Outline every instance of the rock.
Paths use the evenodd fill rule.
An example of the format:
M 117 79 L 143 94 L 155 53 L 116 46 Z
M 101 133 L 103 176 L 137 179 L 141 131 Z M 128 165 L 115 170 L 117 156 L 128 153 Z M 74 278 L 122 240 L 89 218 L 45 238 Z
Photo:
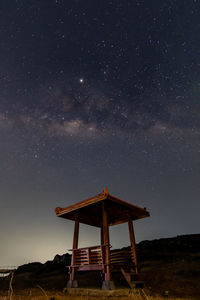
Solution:
M 15 274 L 19 274 L 27 272 L 34 273 L 38 271 L 40 268 L 41 270 L 41 268 L 43 264 L 39 262 L 35 262 L 26 264 L 23 265 L 18 267 L 16 271 L 15 270 Z

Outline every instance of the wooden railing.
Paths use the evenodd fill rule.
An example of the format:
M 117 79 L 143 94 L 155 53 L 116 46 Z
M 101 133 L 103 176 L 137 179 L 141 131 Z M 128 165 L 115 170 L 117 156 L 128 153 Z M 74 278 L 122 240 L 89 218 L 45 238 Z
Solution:
M 83 248 L 73 249 L 72 252 L 73 266 L 77 266 L 94 265 L 101 265 L 105 264 L 105 247 L 108 245 L 103 245 L 99 246 L 87 247 Z
M 134 258 L 131 250 L 114 250 L 110 252 L 110 261 L 111 265 L 133 265 L 134 263 Z
M 84 267 L 94 265 L 104 265 L 106 264 L 105 259 L 105 251 L 106 247 L 111 247 L 108 245 L 101 245 L 99 246 L 87 247 L 70 250 L 72 251 L 72 265 L 70 266 L 77 267 Z M 116 265 L 121 266 L 128 265 L 130 266 L 134 264 L 134 257 L 131 250 L 112 250 L 114 251 L 110 251 L 110 264 L 112 265 Z

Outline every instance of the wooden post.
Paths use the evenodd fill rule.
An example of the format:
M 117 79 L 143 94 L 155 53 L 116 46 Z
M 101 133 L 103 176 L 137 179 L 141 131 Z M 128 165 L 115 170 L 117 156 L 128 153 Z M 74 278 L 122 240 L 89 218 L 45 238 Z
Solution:
M 136 270 L 136 274 L 138 274 L 138 266 L 137 259 L 136 248 L 135 237 L 134 232 L 133 223 L 130 212 L 128 214 L 129 219 L 128 217 L 128 221 L 129 233 L 130 238 L 131 248 L 134 259 L 134 262 Z
M 102 208 L 103 230 L 103 239 L 105 247 L 105 261 L 106 265 L 105 272 L 105 279 L 102 286 L 102 289 L 106 289 L 108 290 L 110 289 L 114 289 L 114 284 L 111 280 L 110 263 L 110 245 L 109 234 L 109 230 L 107 216 L 107 204 L 104 200 L 102 203 Z
M 102 231 L 100 231 L 101 245 L 103 245 L 105 244 L 104 241 L 103 227 L 103 226 L 102 224 L 100 230 Z
M 73 245 L 73 249 L 77 249 L 78 247 L 78 242 L 79 226 L 79 218 L 78 213 L 75 218 L 74 230 Z
M 74 280 L 75 271 L 74 267 L 75 261 L 75 249 L 79 248 L 78 247 L 78 243 L 79 227 L 79 218 L 78 213 L 75 218 L 74 230 L 73 243 L 72 255 L 71 262 L 71 266 L 70 279 L 67 285 L 67 287 L 77 287 L 77 281 Z
M 105 247 L 102 245 L 106 244 L 104 242 L 104 237 L 103 226 L 101 222 L 100 235 L 101 248 L 102 262 L 102 263 L 105 267 Z M 104 274 L 105 274 L 105 273 L 103 270 Z M 104 268 L 103 269 L 104 271 Z
M 109 230 L 108 226 L 107 217 L 106 203 L 104 202 L 102 203 L 103 209 L 103 230 L 104 244 L 106 245 L 105 250 L 105 256 L 106 268 L 105 279 L 106 281 L 110 281 L 111 278 L 110 273 L 110 250 L 109 245 L 110 247 L 109 236 Z
M 101 261 L 103 266 L 102 273 L 103 271 L 102 277 L 103 275 L 102 279 L 104 278 L 105 280 L 105 255 L 104 236 L 103 228 L 102 219 L 101 221 L 100 235 L 101 251 Z

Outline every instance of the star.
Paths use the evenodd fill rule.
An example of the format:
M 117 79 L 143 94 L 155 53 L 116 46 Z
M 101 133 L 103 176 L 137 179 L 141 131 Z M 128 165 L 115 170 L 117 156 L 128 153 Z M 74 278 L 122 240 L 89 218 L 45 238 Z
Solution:
M 0 265 L 9 264 L 12 258 L 14 264 L 25 263 L 23 242 L 18 246 L 18 240 L 21 236 L 21 226 L 28 230 L 23 230 L 24 240 L 29 237 L 29 228 L 37 231 L 37 225 L 46 224 L 48 229 L 51 237 L 57 222 L 51 210 L 58 205 L 67 192 L 75 203 L 94 192 L 95 194 L 105 183 L 109 184 L 114 194 L 120 194 L 137 205 L 144 201 L 154 216 L 159 210 L 159 216 L 152 219 L 152 223 L 150 236 L 160 236 L 162 232 L 168 235 L 192 232 L 197 232 L 198 212 L 200 208 L 199 196 L 200 114 L 199 46 L 199 13 L 198 1 L 166 1 L 103 1 L 97 1 L 93 4 L 86 0 L 83 6 L 79 5 L 81 1 L 64 1 L 60 0 L 40 1 L 30 6 L 30 1 L 22 1 L 16 0 L 12 6 L 6 0 L 4 6 L 5 17 L 1 19 L 1 39 L 0 98 L 0 157 L 1 161 L 0 174 L 1 198 L 6 200 L 6 210 L 0 210 L 0 226 L 6 230 L 0 230 L 0 240 L 8 237 L 12 244 L 11 251 L 5 242 L 5 255 L 0 255 Z M 66 247 L 57 250 L 59 236 L 62 241 L 62 232 L 55 236 L 54 247 L 46 242 L 38 258 L 31 246 L 44 239 L 43 232 L 38 232 L 38 237 L 30 237 L 30 251 L 26 250 L 28 260 L 48 259 L 57 253 L 66 251 Z M 35 215 L 38 203 L 42 203 L 38 221 L 35 228 Z M 139 239 L 149 238 L 146 224 L 143 236 L 142 229 Z M 187 214 L 188 196 L 190 198 L 191 218 Z M 123 240 L 119 238 L 114 246 L 121 248 Z M 65 195 L 63 205 L 73 204 Z M 16 211 L 14 218 L 9 213 L 10 209 Z M 16 251 L 14 242 L 21 251 L 13 256 Z M 45 213 L 52 215 L 52 219 L 43 217 Z M 13 226 L 20 235 L 14 236 Z M 184 17 L 177 19 L 177 12 Z M 167 210 L 161 209 L 167 202 Z M 31 213 L 27 219 L 27 207 Z M 179 219 L 177 224 L 177 210 Z

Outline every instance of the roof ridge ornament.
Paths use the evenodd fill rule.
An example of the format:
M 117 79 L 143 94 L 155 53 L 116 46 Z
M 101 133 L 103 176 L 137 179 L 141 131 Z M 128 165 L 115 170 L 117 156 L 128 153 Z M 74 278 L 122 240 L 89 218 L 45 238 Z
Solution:
M 108 187 L 106 186 L 105 185 L 104 193 L 105 195 L 109 195 Z

